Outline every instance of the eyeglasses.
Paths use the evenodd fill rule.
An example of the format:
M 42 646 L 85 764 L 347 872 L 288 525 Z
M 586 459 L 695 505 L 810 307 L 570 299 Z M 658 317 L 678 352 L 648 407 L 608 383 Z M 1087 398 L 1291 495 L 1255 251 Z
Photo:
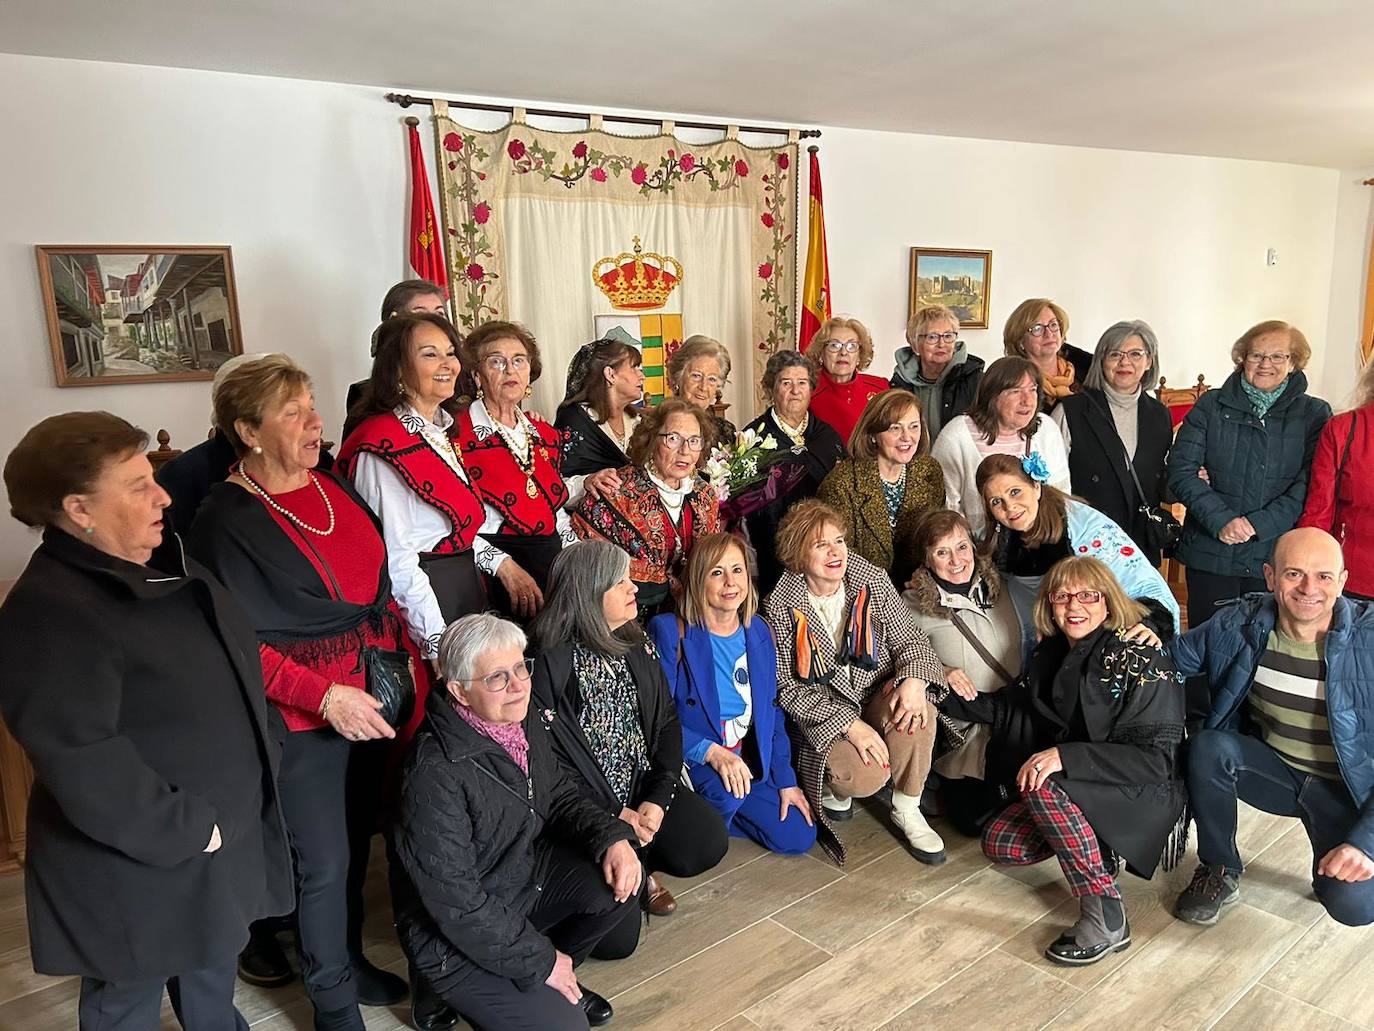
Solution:
M 1124 361 L 1129 361 L 1133 364 L 1139 363 L 1148 358 L 1148 352 L 1141 349 L 1134 349 L 1130 350 L 1122 351 L 1121 350 L 1109 352 L 1106 356 L 1107 361 L 1118 364 Z
M 1067 605 L 1071 599 L 1076 599 L 1080 604 L 1091 605 L 1099 603 L 1102 599 L 1102 592 L 1094 590 L 1084 590 L 1074 593 L 1061 591 L 1049 593 L 1049 600 L 1054 605 Z
M 850 353 L 858 351 L 861 345 L 856 341 L 846 341 L 830 340 L 825 343 L 826 350 L 832 352 L 837 353 L 841 352 Z
M 1045 323 L 1036 323 L 1029 327 L 1029 334 L 1037 338 L 1042 337 L 1047 330 L 1057 334 L 1061 331 L 1061 323 L 1056 319 Z
M 1290 353 L 1251 353 L 1246 355 L 1245 362 L 1250 365 L 1259 366 L 1268 363 L 1277 367 L 1286 364 L 1291 358 Z
M 952 343 L 956 341 L 958 334 L 953 331 L 946 331 L 941 333 L 930 332 L 918 335 L 920 340 L 928 344 L 934 344 L 938 342 Z
M 499 693 L 507 690 L 513 680 L 523 683 L 530 681 L 534 663 L 534 659 L 525 659 L 509 669 L 497 670 L 479 679 L 475 679 L 469 682 L 478 683 L 486 690 L 493 693 Z
M 704 446 L 704 439 L 701 435 L 684 436 L 674 432 L 658 433 L 658 437 L 664 441 L 670 450 L 678 450 L 685 445 L 688 450 L 694 452 L 700 452 Z
M 500 354 L 487 356 L 482 363 L 488 370 L 498 373 L 504 373 L 508 369 L 519 372 L 529 367 L 529 359 L 524 355 L 505 356 Z
M 724 381 L 721 377 L 713 375 L 708 375 L 695 371 L 687 374 L 687 378 L 691 383 L 699 385 L 705 383 L 712 388 L 718 388 L 722 385 Z

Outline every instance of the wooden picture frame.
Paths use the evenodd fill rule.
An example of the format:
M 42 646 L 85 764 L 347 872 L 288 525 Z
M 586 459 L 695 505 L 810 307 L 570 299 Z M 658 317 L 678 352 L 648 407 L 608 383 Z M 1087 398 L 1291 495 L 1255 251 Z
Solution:
M 104 386 L 130 383 L 208 381 L 222 362 L 244 352 L 230 247 L 226 246 L 41 245 L 35 249 L 57 387 Z
M 988 329 L 992 251 L 984 250 L 912 247 L 910 253 L 908 320 L 919 308 L 931 304 L 941 304 L 952 309 L 959 318 L 961 329 Z

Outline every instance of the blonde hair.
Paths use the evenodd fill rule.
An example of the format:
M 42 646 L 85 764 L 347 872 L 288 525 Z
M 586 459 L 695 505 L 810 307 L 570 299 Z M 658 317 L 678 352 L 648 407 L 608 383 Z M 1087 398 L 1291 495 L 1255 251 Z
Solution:
M 843 316 L 829 318 L 822 323 L 807 345 L 804 353 L 820 366 L 826 344 L 835 330 L 843 328 L 851 330 L 858 337 L 859 349 L 858 370 L 866 369 L 872 362 L 874 355 L 874 347 L 871 334 L 863 323 L 855 318 Z
M 919 400 L 908 389 L 892 388 L 870 399 L 863 410 L 848 443 L 850 455 L 855 460 L 870 461 L 875 460 L 879 453 L 875 435 L 888 430 L 908 408 L 915 408 L 921 424 L 917 455 L 929 454 L 930 444 L 926 421 Z
M 906 329 L 905 337 L 911 348 L 918 348 L 920 336 L 927 332 L 929 326 L 942 321 L 948 321 L 957 335 L 961 327 L 959 319 L 949 307 L 932 304 L 923 306 L 911 316 Z
M 705 592 L 711 570 L 722 563 L 729 550 L 734 547 L 740 550 L 744 562 L 746 574 L 745 596 L 739 610 L 741 625 L 746 627 L 758 611 L 759 601 L 756 579 L 757 575 L 757 563 L 754 551 L 742 537 L 730 532 L 719 532 L 706 535 L 697 540 L 687 558 L 684 573 L 684 590 L 678 602 L 678 608 L 684 622 L 692 626 L 706 626 Z
M 1243 366 L 1250 347 L 1257 338 L 1271 333 L 1284 332 L 1288 335 L 1291 366 L 1294 371 L 1303 371 L 1311 355 L 1311 348 L 1304 334 L 1291 324 L 1281 320 L 1266 320 L 1250 328 L 1236 341 L 1231 350 L 1232 361 L 1238 368 Z
M 1107 606 L 1107 617 L 1103 624 L 1113 631 L 1118 631 L 1139 623 L 1147 613 L 1146 609 L 1128 596 L 1110 569 L 1098 559 L 1087 556 L 1071 556 L 1057 562 L 1043 578 L 1034 601 L 1033 617 L 1035 628 L 1043 636 L 1051 636 L 1061 631 L 1053 619 L 1053 607 L 1049 599 L 1052 594 L 1072 586 L 1080 590 L 1095 590 L 1102 594 Z
M 825 525 L 832 524 L 847 535 L 849 531 L 848 521 L 835 508 L 815 498 L 809 498 L 793 506 L 782 520 L 775 535 L 775 554 L 786 570 L 793 573 L 800 573 L 804 569 L 807 550 L 820 535 Z
M 256 429 L 260 426 L 269 408 L 282 403 L 294 394 L 311 389 L 310 377 L 285 354 L 267 354 L 254 361 L 240 365 L 223 378 L 216 388 L 213 399 L 214 424 L 227 438 L 238 456 L 242 457 L 249 449 L 239 434 L 236 423 L 241 420 Z
M 1004 326 L 1003 340 L 1005 355 L 1025 357 L 1024 340 L 1033 325 L 1037 323 L 1040 311 L 1045 308 L 1049 308 L 1060 325 L 1061 351 L 1068 338 L 1069 320 L 1064 309 L 1048 298 L 1032 298 L 1024 301 L 1014 309 Z

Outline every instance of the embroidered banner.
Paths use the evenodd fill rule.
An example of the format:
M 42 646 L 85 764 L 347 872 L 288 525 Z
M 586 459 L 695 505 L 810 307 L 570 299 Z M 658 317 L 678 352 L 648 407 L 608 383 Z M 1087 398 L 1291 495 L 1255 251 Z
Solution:
M 508 319 L 525 323 L 539 341 L 545 371 L 535 387 L 535 407 L 550 418 L 563 395 L 565 370 L 576 349 L 612 325 L 656 348 L 644 361 L 657 371 L 683 335 L 705 334 L 722 341 L 734 359 L 724 396 L 741 426 L 757 412 L 756 386 L 767 358 L 777 349 L 791 347 L 795 334 L 797 147 L 794 142 L 767 148 L 749 147 L 732 136 L 709 145 L 684 142 L 669 132 L 651 137 L 626 137 L 599 130 L 563 132 L 532 128 L 519 117 L 499 131 L 463 128 L 436 104 L 435 125 L 442 221 L 455 313 L 465 332 L 486 320 Z M 641 243 L 646 258 L 662 256 L 675 283 L 657 293 L 652 311 L 637 303 L 633 315 L 600 285 L 594 272 Z

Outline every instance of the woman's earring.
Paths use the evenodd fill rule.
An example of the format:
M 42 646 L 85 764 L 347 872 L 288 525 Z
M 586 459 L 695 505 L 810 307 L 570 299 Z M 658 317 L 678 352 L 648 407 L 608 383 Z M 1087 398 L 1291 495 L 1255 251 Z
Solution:
M 252 447 L 252 452 L 256 455 L 260 455 L 263 453 L 263 449 L 260 445 L 256 445 Z
M 526 386 L 524 393 L 524 397 L 527 399 L 532 397 L 532 387 Z
M 480 385 L 476 387 L 475 394 L 476 399 L 479 400 L 483 399 L 484 395 L 484 392 Z
M 92 526 L 88 526 L 83 530 L 87 536 L 93 536 L 95 532 L 95 528 Z

